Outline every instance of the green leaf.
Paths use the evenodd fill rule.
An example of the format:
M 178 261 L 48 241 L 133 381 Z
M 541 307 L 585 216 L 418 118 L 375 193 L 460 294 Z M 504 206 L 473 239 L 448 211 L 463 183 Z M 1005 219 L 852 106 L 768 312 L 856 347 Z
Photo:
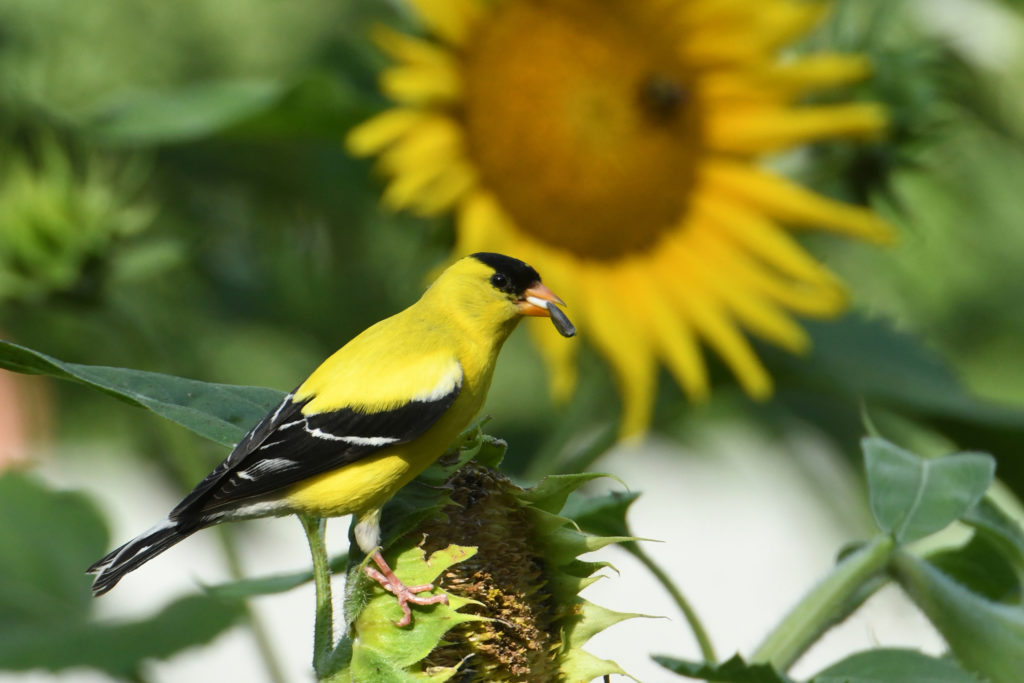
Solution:
M 570 498 L 561 514 L 573 520 L 586 532 L 603 536 L 631 536 L 626 517 L 629 508 L 639 496 L 639 492 L 628 492 L 612 491 L 605 495 L 588 497 L 576 494 Z
M 0 340 L 0 368 L 28 374 L 40 374 L 83 383 L 134 405 L 146 408 L 204 437 L 225 445 L 237 443 L 250 427 L 281 401 L 284 392 L 271 389 L 210 383 L 157 373 L 120 368 L 67 363 L 25 347 Z
M 975 534 L 968 543 L 959 548 L 943 550 L 926 556 L 927 561 L 948 576 L 973 592 L 995 602 L 1008 603 L 1019 603 L 1022 596 L 1022 586 L 1020 573 L 1010 560 L 1002 553 L 1000 548 L 984 536 Z
M 210 586 L 202 586 L 204 592 L 208 595 L 221 599 L 243 599 L 286 592 L 312 581 L 313 577 L 312 569 L 298 572 L 261 577 L 243 579 Z M 332 574 L 344 573 L 349 561 L 349 553 L 344 553 L 331 558 L 329 564 Z
M 723 664 L 694 663 L 662 655 L 653 655 L 652 658 L 663 667 L 683 676 L 711 681 L 727 681 L 733 683 L 794 683 L 784 673 L 778 672 L 769 664 L 748 664 L 737 654 Z
M 372 648 L 364 646 L 358 648 L 353 654 L 350 671 L 354 673 L 358 672 L 358 678 L 352 679 L 361 683 L 442 683 L 448 680 L 458 671 L 454 668 L 446 668 L 438 672 L 412 672 L 398 665 L 385 653 L 378 652 Z
M 9 472 L 0 477 L 0 633 L 10 633 L 31 624 L 43 626 L 85 620 L 92 606 L 89 578 L 84 573 L 85 568 L 105 553 L 109 542 L 105 522 L 92 502 L 80 493 L 52 491 L 36 479 L 24 474 Z
M 129 145 L 146 145 L 187 141 L 204 137 L 252 117 L 268 109 L 281 99 L 287 88 L 283 82 L 255 81 L 225 81 L 186 85 L 174 90 L 130 93 L 95 117 L 94 122 L 83 132 L 100 142 Z
M 129 678 L 137 671 L 141 661 L 152 658 L 165 659 L 189 647 L 206 643 L 237 622 L 245 612 L 241 602 L 222 602 L 203 596 L 188 596 L 170 604 L 152 618 L 127 623 L 109 624 L 80 621 L 58 621 L 44 625 L 39 624 L 27 625 L 17 629 L 0 631 L 0 669 L 23 670 L 42 668 L 54 671 L 83 666 L 102 670 L 118 677 Z
M 982 497 L 993 480 L 996 463 L 990 455 L 978 453 L 960 453 L 933 459 L 924 459 L 875 436 L 862 440 L 866 466 L 871 509 L 879 528 L 892 536 L 899 543 L 908 543 L 941 530 L 960 517 Z
M 876 410 L 891 410 L 927 424 L 956 443 L 966 444 L 998 455 L 1000 475 L 1019 495 L 1024 489 L 1024 459 L 1011 456 L 1024 437 L 1024 409 L 977 397 L 966 388 L 948 363 L 914 336 L 893 329 L 892 324 L 880 319 L 869 320 L 857 315 L 848 315 L 836 321 L 804 321 L 805 326 L 813 341 L 810 354 L 794 356 L 765 345 L 758 348 L 777 379 L 779 390 L 775 401 L 850 443 L 863 431 L 860 421 L 851 418 L 865 402 L 877 417 Z
M 779 385 L 795 383 L 840 396 L 855 396 L 920 416 L 967 421 L 986 426 L 1024 431 L 1024 410 L 985 401 L 971 394 L 958 379 L 947 363 L 913 336 L 894 330 L 890 324 L 880 320 L 869 320 L 857 315 L 848 315 L 839 320 L 826 322 L 806 321 L 805 326 L 812 337 L 813 345 L 811 355 L 798 357 L 771 351 L 767 354 L 779 374 L 793 375 Z
M 183 143 L 221 134 L 260 139 L 338 139 L 339 132 L 368 117 L 378 105 L 359 90 L 337 78 L 335 73 L 311 73 L 293 81 L 229 80 L 190 84 L 161 91 L 135 91 L 127 93 L 95 114 L 82 133 L 100 143 L 131 146 Z
M 1015 563 L 1018 568 L 1024 569 L 1024 530 L 1016 520 L 1005 512 L 988 497 L 981 499 L 963 515 L 962 521 L 974 527 L 978 533 L 986 537 L 994 544 L 1000 547 L 1001 551 Z
M 133 676 L 143 658 L 165 658 L 189 646 L 205 643 L 236 622 L 243 612 L 241 603 L 217 601 L 204 596 L 186 598 L 168 606 L 156 616 L 133 622 L 116 624 L 92 621 L 90 615 L 94 602 L 84 570 L 108 549 L 108 535 L 103 520 L 93 504 L 80 493 L 51 491 L 35 478 L 23 474 L 7 473 L 0 477 L 0 669 L 23 670 L 42 668 L 54 671 L 75 667 L 92 667 L 123 678 Z
M 233 138 L 291 140 L 313 140 L 337 142 L 339 133 L 368 118 L 379 109 L 379 100 L 369 97 L 365 91 L 339 79 L 339 71 L 320 73 L 307 73 L 286 88 L 272 105 L 252 117 L 243 120 L 226 132 Z
M 483 620 L 483 617 L 458 612 L 471 601 L 449 594 L 449 605 L 413 606 L 413 624 L 407 627 L 396 627 L 395 623 L 403 614 L 393 594 L 387 592 L 357 569 L 349 574 L 349 581 L 356 580 L 364 594 L 356 597 L 348 595 L 346 599 L 363 601 L 350 629 L 359 636 L 351 643 L 352 653 L 349 665 L 353 681 L 397 680 L 430 680 L 419 669 L 418 663 L 435 648 L 450 629 L 460 623 Z M 475 555 L 476 548 L 451 545 L 426 557 L 422 548 L 416 546 L 398 550 L 398 556 L 389 558 L 396 575 L 407 585 L 434 583 L 440 575 L 453 565 Z M 381 671 L 390 673 L 392 678 L 380 678 Z
M 908 553 L 897 553 L 892 566 L 893 574 L 906 593 L 925 614 L 942 635 L 961 664 L 966 668 L 995 683 L 1019 683 L 1021 673 L 1024 669 L 1024 606 L 1010 606 L 993 602 L 975 593 L 958 583 L 929 563 Z
M 980 683 L 975 676 L 963 670 L 952 661 L 933 658 L 916 651 L 895 649 L 878 649 L 854 654 L 813 676 L 810 683 Z

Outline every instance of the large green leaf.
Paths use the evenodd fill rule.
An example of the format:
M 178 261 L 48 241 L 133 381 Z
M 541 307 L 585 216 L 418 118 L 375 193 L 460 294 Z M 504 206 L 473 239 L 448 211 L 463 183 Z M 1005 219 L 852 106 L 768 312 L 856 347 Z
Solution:
M 957 548 L 939 550 L 926 556 L 927 561 L 945 574 L 973 592 L 995 602 L 1008 603 L 1019 603 L 1022 595 L 1022 586 L 1020 573 L 1011 560 L 1002 552 L 1002 548 L 983 535 L 975 534 L 969 542 Z
M 225 599 L 245 599 L 253 597 L 283 593 L 305 584 L 313 581 L 313 573 L 311 569 L 302 571 L 258 577 L 241 579 L 220 584 L 202 587 L 205 593 L 214 597 Z M 330 558 L 329 567 L 332 574 L 343 574 L 349 563 L 349 553 L 343 553 Z
M 82 133 L 100 142 L 117 145 L 152 145 L 188 142 L 218 134 L 229 133 L 254 138 L 281 137 L 322 138 L 337 139 L 341 132 L 370 113 L 372 106 L 366 97 L 334 76 L 312 74 L 294 81 L 231 80 L 189 84 L 162 91 L 129 91 L 96 114 Z
M 904 590 L 925 614 L 942 635 L 960 662 L 967 668 L 996 683 L 1019 683 L 1024 669 L 1024 607 L 1017 605 L 1012 606 L 993 602 L 963 586 L 926 561 L 904 552 L 897 554 L 893 563 L 893 573 Z
M 957 666 L 955 662 L 933 658 L 916 651 L 893 649 L 879 649 L 854 654 L 824 670 L 811 678 L 811 683 L 979 683 L 979 679 Z
M 93 667 L 123 678 L 133 676 L 143 659 L 167 657 L 187 647 L 207 642 L 237 621 L 242 614 L 241 602 L 225 602 L 202 596 L 185 598 L 168 606 L 155 616 L 132 622 L 108 623 L 91 620 L 92 599 L 85 568 L 102 555 L 108 546 L 108 532 L 95 506 L 80 493 L 52 491 L 31 476 L 9 473 L 0 477 L 0 669 L 24 670 L 41 668 L 55 671 L 75 667 Z
M 1024 571 L 1024 530 L 1018 522 L 1004 511 L 994 502 L 987 498 L 983 498 L 966 512 L 961 520 L 974 527 L 978 533 L 984 536 L 992 543 L 1000 548 L 1004 554 L 1014 562 L 1018 568 Z
M 870 320 L 858 315 L 848 315 L 839 320 L 826 322 L 810 321 L 804 322 L 814 345 L 807 355 L 794 356 L 765 345 L 758 347 L 778 382 L 777 399 L 767 406 L 768 416 L 776 425 L 779 416 L 772 408 L 782 406 L 832 434 L 838 442 L 852 444 L 861 432 L 860 409 L 863 404 L 874 410 L 889 410 L 925 423 L 956 443 L 992 453 L 999 459 L 1000 476 L 1020 495 L 1024 488 L 1024 458 L 1016 457 L 1017 447 L 1024 438 L 1024 408 L 976 397 L 960 381 L 950 365 L 914 336 L 896 330 L 885 320 Z
M 51 491 L 34 478 L 23 474 L 7 473 L 0 477 L 0 633 L 11 633 L 31 624 L 45 625 L 87 619 L 91 606 L 90 581 L 83 570 L 107 551 L 109 539 L 104 521 L 90 500 L 78 493 Z
M 933 459 L 924 459 L 877 437 L 867 437 L 863 442 L 871 508 L 880 530 L 893 535 L 897 543 L 908 543 L 941 530 L 960 517 L 981 499 L 994 478 L 995 462 L 989 455 L 977 453 L 961 453 Z
M 133 92 L 122 95 L 121 99 L 96 116 L 93 122 L 84 132 L 102 142 L 136 145 L 186 141 L 206 136 L 266 110 L 282 97 L 286 87 L 281 83 L 266 81 L 222 81 L 187 85 L 171 91 Z
M 189 647 L 206 643 L 237 622 L 244 613 L 242 602 L 223 602 L 204 596 L 188 596 L 172 603 L 151 618 L 136 621 L 111 624 L 85 621 L 61 620 L 45 624 L 30 624 L 11 631 L 4 631 L 0 640 L 0 669 L 25 670 L 40 668 L 56 671 L 76 667 L 89 667 L 105 671 L 115 676 L 127 678 L 134 674 L 143 660 L 154 658 L 163 659 Z
M 814 343 L 812 354 L 806 357 L 796 357 L 769 351 L 773 366 L 778 366 L 780 374 L 803 386 L 848 397 L 855 397 L 896 408 L 916 416 L 953 419 L 972 422 L 994 428 L 1006 428 L 1024 432 L 1024 410 L 982 400 L 971 394 L 959 380 L 945 361 L 912 336 L 895 330 L 887 322 L 867 319 L 857 315 L 849 315 L 840 320 L 824 323 L 809 321 L 805 323 Z
M 16 344 L 0 340 L 0 368 L 30 374 L 41 374 L 86 384 L 135 405 L 144 407 L 209 439 L 225 445 L 233 445 L 261 418 L 283 398 L 283 392 L 267 388 L 215 384 L 157 373 L 129 369 L 68 363 Z

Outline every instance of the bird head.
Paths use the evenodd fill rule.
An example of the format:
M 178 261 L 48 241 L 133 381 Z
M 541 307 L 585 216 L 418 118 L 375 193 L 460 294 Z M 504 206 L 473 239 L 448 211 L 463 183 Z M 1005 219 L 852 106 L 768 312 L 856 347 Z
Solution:
M 541 281 L 540 275 L 531 266 L 515 258 L 491 252 L 478 252 L 460 260 L 446 270 L 431 289 L 441 289 L 464 310 L 471 313 L 474 317 L 489 319 L 503 326 L 514 326 L 522 316 L 538 316 L 551 318 L 559 332 L 564 336 L 573 336 L 576 330 L 557 306 L 566 304 Z

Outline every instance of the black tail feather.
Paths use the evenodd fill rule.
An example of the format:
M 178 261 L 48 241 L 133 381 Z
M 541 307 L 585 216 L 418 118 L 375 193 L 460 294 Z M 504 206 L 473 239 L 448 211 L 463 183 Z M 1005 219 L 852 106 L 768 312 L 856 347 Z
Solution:
M 187 537 L 197 530 L 194 526 L 184 531 L 177 522 L 168 520 L 155 527 L 109 553 L 88 568 L 85 573 L 96 574 L 91 590 L 94 596 L 103 595 L 114 587 L 122 577 Z

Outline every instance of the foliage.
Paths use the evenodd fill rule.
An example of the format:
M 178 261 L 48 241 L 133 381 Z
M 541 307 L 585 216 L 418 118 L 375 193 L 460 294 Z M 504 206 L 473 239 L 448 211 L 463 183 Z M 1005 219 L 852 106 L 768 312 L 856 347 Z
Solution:
M 0 667 L 4 670 L 27 670 L 39 668 L 58 671 L 79 667 L 94 668 L 125 679 L 137 675 L 143 662 L 153 658 L 165 659 L 189 647 L 205 644 L 238 622 L 243 613 L 240 602 L 201 596 L 186 596 L 170 604 L 152 616 L 132 622 L 112 622 L 94 617 L 88 579 L 82 569 L 106 551 L 109 537 L 106 524 L 92 502 L 81 494 L 54 491 L 31 476 L 10 473 L 0 476 Z
M 1020 599 L 1020 578 L 1024 573 L 1019 544 L 1022 529 L 985 496 L 993 483 L 994 461 L 987 453 L 957 453 L 927 460 L 878 437 L 868 437 L 862 442 L 871 507 L 879 532 L 873 540 L 842 556 L 831 574 L 815 587 L 766 639 L 747 664 L 738 655 L 721 666 L 688 662 L 662 656 L 655 659 L 668 669 L 692 678 L 777 683 L 790 682 L 785 672 L 822 633 L 854 611 L 873 592 L 890 580 L 895 580 L 945 638 L 956 661 L 933 659 L 915 652 L 880 649 L 856 654 L 809 678 L 812 683 L 838 681 L 967 681 L 986 680 L 998 683 L 1015 681 L 1024 665 L 1024 606 Z M 981 517 L 988 519 L 984 532 L 977 526 L 971 541 L 922 556 L 911 543 L 942 532 L 952 524 Z M 993 595 L 990 585 L 980 585 L 967 579 L 963 569 L 979 570 L 977 544 L 986 543 L 983 573 L 1006 567 L 1003 577 L 1014 585 Z

